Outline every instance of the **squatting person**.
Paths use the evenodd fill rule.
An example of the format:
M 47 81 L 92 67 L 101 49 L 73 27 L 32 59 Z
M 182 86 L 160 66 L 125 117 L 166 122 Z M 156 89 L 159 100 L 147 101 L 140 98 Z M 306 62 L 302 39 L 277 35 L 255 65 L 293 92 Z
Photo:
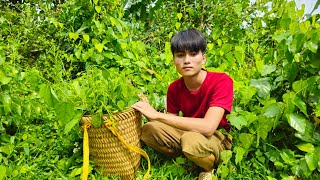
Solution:
M 231 112 L 233 97 L 233 81 L 227 74 L 218 72 L 211 72 L 207 71 L 202 68 L 206 61 L 205 50 L 206 52 L 206 39 L 200 31 L 193 28 L 176 33 L 171 41 L 171 49 L 173 56 L 173 61 L 177 71 L 182 77 L 170 84 L 167 93 L 167 113 L 158 112 L 147 102 L 140 101 L 133 105 L 132 107 L 141 112 L 149 121 L 143 126 L 142 131 L 141 140 L 148 146 L 160 152 L 170 156 L 178 156 L 183 154 L 197 165 L 203 169 L 199 176 L 201 180 L 208 179 L 212 180 L 212 171 L 219 163 L 221 151 L 225 149 L 231 149 L 231 141 L 217 129 L 222 128 L 229 132 L 230 127 L 225 115 Z M 177 116 L 181 110 L 183 116 Z

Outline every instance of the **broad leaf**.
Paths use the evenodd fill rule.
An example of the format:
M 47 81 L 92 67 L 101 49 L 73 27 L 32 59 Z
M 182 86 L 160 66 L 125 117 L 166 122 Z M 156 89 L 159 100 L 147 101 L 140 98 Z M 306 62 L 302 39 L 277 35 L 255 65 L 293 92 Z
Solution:
M 247 121 L 245 117 L 241 115 L 238 116 L 231 114 L 227 116 L 227 118 L 230 122 L 232 126 L 234 126 L 239 130 L 241 130 L 243 126 L 246 126 L 247 125 Z
M 237 165 L 240 161 L 242 161 L 243 158 L 245 153 L 246 153 L 246 150 L 243 148 L 238 146 L 235 148 L 236 153 L 236 157 L 235 161 Z
M 252 134 L 246 133 L 242 133 L 239 135 L 239 139 L 241 143 L 241 146 L 246 149 L 249 149 L 251 146 L 255 138 L 256 137 Z
M 296 130 L 301 133 L 304 133 L 306 128 L 306 120 L 302 115 L 294 113 L 289 113 L 291 114 L 287 114 L 286 116 L 288 120 L 289 125 Z
M 269 118 L 271 118 L 275 117 L 279 114 L 281 110 L 280 106 L 276 103 L 274 103 L 272 104 L 267 106 L 267 107 L 263 115 Z
M 293 102 L 293 104 L 295 104 L 301 111 L 302 113 L 303 111 L 304 115 L 308 117 L 307 108 L 306 103 L 301 100 L 298 96 L 296 96 Z
M 39 96 L 40 94 L 40 96 L 45 102 L 48 106 L 54 108 L 58 101 L 57 97 L 54 92 L 52 88 L 48 85 L 46 84 L 42 84 L 40 87 Z
M 232 156 L 232 151 L 230 150 L 223 150 L 220 155 L 221 157 L 222 162 L 223 164 L 227 164 L 230 160 Z
M 275 71 L 276 71 L 276 65 L 263 65 L 263 67 L 260 73 L 261 73 L 262 76 L 265 76 Z
M 6 176 L 6 170 L 7 170 L 6 166 L 2 165 L 0 165 L 0 180 L 3 180 Z
M 303 143 L 305 144 L 300 144 L 296 145 L 300 150 L 305 152 L 312 153 L 315 149 L 313 145 L 314 144 L 308 143 Z
M 305 156 L 306 164 L 307 162 L 308 167 L 310 170 L 311 171 L 315 170 L 317 166 L 319 157 L 318 154 L 312 153 L 307 153 Z
M 75 125 L 79 124 L 79 121 L 82 116 L 82 113 L 80 111 L 76 111 L 76 113 L 75 113 L 73 118 L 67 123 L 64 129 L 64 133 L 67 134 L 70 132 Z
M 272 87 L 271 88 L 271 84 L 269 82 L 269 78 L 263 78 L 261 79 L 251 79 L 250 82 L 250 86 L 252 86 L 256 88 L 257 88 L 258 92 L 258 96 L 264 99 L 266 99 L 270 92 Z

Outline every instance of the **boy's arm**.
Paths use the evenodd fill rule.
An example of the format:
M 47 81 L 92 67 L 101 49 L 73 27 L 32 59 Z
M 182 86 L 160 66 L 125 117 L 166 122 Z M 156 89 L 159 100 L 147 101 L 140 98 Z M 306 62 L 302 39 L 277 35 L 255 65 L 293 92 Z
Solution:
M 157 112 L 149 103 L 140 101 L 133 105 L 132 107 L 136 109 L 141 112 L 144 116 L 151 121 L 158 121 L 169 125 L 176 128 L 187 131 L 192 131 L 200 133 L 204 135 L 205 136 L 211 136 L 218 127 L 221 120 L 225 112 L 224 108 L 218 107 L 210 107 L 206 113 L 205 117 L 203 118 L 180 117 L 174 114 L 168 114 Z

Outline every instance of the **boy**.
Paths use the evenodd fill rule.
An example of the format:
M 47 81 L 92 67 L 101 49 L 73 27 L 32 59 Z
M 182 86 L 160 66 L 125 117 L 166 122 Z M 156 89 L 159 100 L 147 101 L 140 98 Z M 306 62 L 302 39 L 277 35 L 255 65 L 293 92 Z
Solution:
M 203 169 L 199 176 L 199 180 L 212 179 L 212 170 L 218 165 L 220 158 L 220 152 L 225 149 L 231 149 L 231 144 L 228 139 L 217 129 L 222 127 L 229 131 L 230 127 L 225 115 L 231 112 L 233 96 L 233 81 L 226 73 L 208 72 L 202 68 L 206 61 L 205 53 L 206 49 L 206 41 L 202 33 L 195 29 L 189 29 L 178 33 L 172 38 L 171 47 L 175 68 L 182 77 L 170 84 L 167 94 L 167 114 L 158 112 L 148 103 L 140 101 L 133 105 L 132 107 L 141 112 L 149 121 L 143 126 L 141 137 L 142 141 L 148 146 L 162 153 L 172 156 L 178 156 L 183 153 L 185 156 Z M 183 117 L 178 116 L 180 110 L 183 114 Z

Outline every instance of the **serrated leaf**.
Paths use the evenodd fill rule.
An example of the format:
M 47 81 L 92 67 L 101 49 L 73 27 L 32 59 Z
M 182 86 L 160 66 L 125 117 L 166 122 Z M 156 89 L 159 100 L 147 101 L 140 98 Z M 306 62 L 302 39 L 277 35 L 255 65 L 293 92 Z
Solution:
M 88 42 L 90 41 L 90 39 L 89 35 L 85 34 L 82 35 L 85 41 Z
M 296 130 L 301 133 L 304 133 L 306 128 L 306 120 L 302 115 L 294 113 L 291 113 L 286 115 L 288 120 L 289 125 Z
M 315 149 L 313 145 L 314 144 L 308 143 L 303 143 L 305 144 L 300 144 L 296 145 L 300 150 L 305 152 L 312 153 Z
M 272 72 L 276 71 L 276 65 L 263 65 L 263 66 L 260 73 L 261 73 L 262 76 L 265 76 L 272 73 Z
M 303 102 L 297 95 L 294 99 L 293 104 L 295 104 L 301 111 L 302 112 L 308 117 L 307 111 L 307 107 L 305 102 Z
M 247 125 L 247 121 L 245 117 L 241 115 L 238 116 L 231 114 L 227 116 L 227 118 L 230 122 L 232 126 L 234 126 L 239 130 L 241 130 L 243 126 L 246 126 Z
M 100 43 L 98 43 L 94 45 L 97 50 L 97 51 L 101 53 L 103 51 L 104 45 Z

